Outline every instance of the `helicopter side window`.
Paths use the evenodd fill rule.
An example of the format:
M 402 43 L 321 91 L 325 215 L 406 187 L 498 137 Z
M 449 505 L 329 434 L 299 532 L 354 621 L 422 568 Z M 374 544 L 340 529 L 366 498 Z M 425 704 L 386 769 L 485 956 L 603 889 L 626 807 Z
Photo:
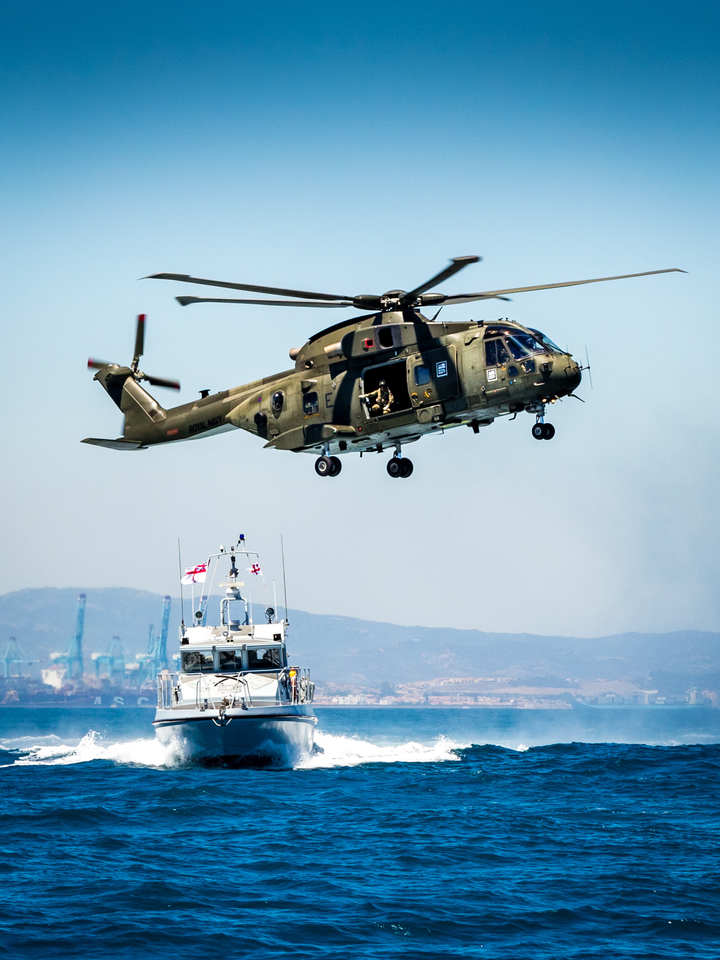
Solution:
M 487 366 L 497 366 L 497 352 L 496 347 L 498 342 L 496 339 L 491 341 L 486 341 L 485 344 L 486 362 Z
M 242 650 L 238 649 L 220 650 L 218 655 L 219 657 L 219 669 L 223 672 L 241 672 L 243 668 L 242 665 Z
M 530 359 L 522 362 L 521 367 L 525 373 L 536 373 L 536 364 L 534 359 Z
M 183 673 L 212 673 L 214 670 L 213 655 L 212 651 L 206 650 L 183 653 L 182 660 Z
M 430 371 L 428 367 L 424 365 L 417 365 L 414 369 L 414 378 L 416 386 L 421 386 L 430 382 Z
M 267 647 L 263 648 L 248 648 L 248 666 L 250 670 L 272 670 L 281 668 L 281 651 L 279 647 Z
M 318 413 L 319 409 L 318 395 L 317 392 L 308 392 L 303 397 L 303 411 L 306 416 Z

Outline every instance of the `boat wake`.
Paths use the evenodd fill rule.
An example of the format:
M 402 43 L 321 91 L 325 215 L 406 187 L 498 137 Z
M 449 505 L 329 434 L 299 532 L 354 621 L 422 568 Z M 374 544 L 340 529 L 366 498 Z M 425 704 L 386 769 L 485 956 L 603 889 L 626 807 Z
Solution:
M 154 738 L 142 738 L 119 742 L 107 741 L 94 731 L 89 731 L 81 740 L 69 742 L 56 736 L 36 737 L 23 737 L 0 740 L 0 767 L 19 766 L 63 766 L 105 761 L 123 765 L 143 766 L 151 768 L 175 768 L 194 763 L 186 744 L 180 740 L 165 744 Z M 393 744 L 379 744 L 349 736 L 327 734 L 318 731 L 316 735 L 316 748 L 311 755 L 302 758 L 290 766 L 300 770 L 354 766 L 365 764 L 457 762 L 460 758 L 458 751 L 468 746 L 441 736 L 429 745 L 411 741 Z M 286 766 L 276 758 L 275 766 Z
M 398 744 L 387 744 L 379 745 L 370 741 L 347 736 L 327 734 L 317 730 L 315 739 L 318 749 L 295 765 L 295 769 L 306 769 L 353 766 L 375 763 L 432 763 L 448 761 L 456 761 L 460 759 L 456 751 L 468 746 L 441 736 L 429 744 L 408 741 Z
M 3 756 L 0 766 L 52 766 L 81 764 L 96 761 L 109 761 L 124 765 L 135 765 L 151 767 L 174 767 L 184 763 L 183 746 L 180 742 L 164 745 L 154 738 L 144 738 L 120 742 L 106 742 L 94 731 L 90 731 L 77 742 L 66 742 L 56 736 L 40 737 L 25 737 L 0 741 L 0 750 Z

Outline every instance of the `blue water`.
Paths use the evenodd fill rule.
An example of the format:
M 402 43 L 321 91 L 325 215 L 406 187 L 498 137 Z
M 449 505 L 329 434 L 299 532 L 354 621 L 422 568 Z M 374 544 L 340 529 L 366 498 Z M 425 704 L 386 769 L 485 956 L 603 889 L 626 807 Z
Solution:
M 221 769 L 182 765 L 151 737 L 152 710 L 0 709 L 0 956 L 17 958 L 286 958 L 708 958 L 720 956 L 720 776 L 720 711 L 655 714 L 553 711 L 319 709 L 318 739 L 325 752 L 291 769 Z

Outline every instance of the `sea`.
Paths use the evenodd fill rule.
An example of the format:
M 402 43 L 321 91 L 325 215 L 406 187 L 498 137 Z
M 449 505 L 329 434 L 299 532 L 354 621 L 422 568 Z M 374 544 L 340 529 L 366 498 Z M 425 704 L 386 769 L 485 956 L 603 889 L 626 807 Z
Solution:
M 317 708 L 319 752 L 290 767 L 210 767 L 190 763 L 153 739 L 150 708 L 0 708 L 0 956 L 25 960 L 61 958 L 338 958 L 553 958 L 709 958 L 720 957 L 720 710 L 528 710 L 409 708 Z

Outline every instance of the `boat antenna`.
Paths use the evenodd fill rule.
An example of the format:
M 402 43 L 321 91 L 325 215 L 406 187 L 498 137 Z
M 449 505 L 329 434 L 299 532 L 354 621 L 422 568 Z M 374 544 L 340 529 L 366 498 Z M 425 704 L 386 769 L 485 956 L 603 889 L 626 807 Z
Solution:
M 285 618 L 285 623 L 289 625 L 287 601 L 286 580 L 285 568 L 284 549 L 283 536 L 281 533 L 281 553 L 282 561 L 283 583 L 284 598 Z
M 183 588 L 182 581 L 183 577 L 182 570 L 181 553 L 180 542 L 180 538 L 178 538 L 178 556 L 180 579 L 180 588 L 181 610 L 181 625 L 184 631 L 185 624 L 184 623 L 184 609 Z

